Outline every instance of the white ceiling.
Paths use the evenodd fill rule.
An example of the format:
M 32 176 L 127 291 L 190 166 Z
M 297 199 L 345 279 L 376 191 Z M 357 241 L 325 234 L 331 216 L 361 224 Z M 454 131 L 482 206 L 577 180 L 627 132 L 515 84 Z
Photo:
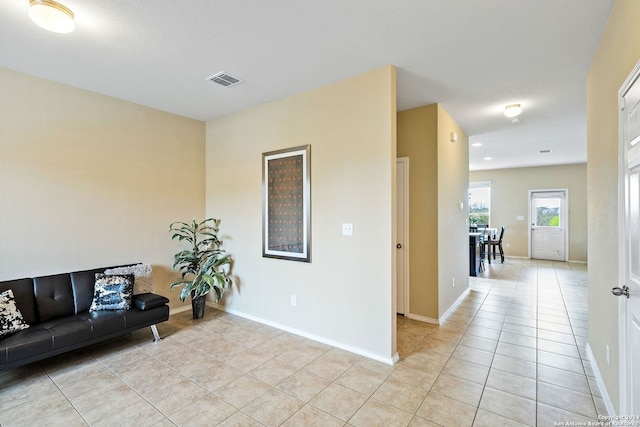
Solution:
M 243 0 L 193 0 L 182 2 L 174 0 L 59 0 L 76 14 L 76 31 L 65 35 L 49 33 L 33 24 L 28 17 L 28 0 L 3 0 L 0 4 L 0 66 L 192 118 L 205 121 L 295 94 L 390 64 L 398 67 L 397 101 L 398 111 L 438 102 L 481 147 L 470 147 L 470 170 L 586 162 L 586 76 L 614 0 Z M 223 70 L 245 81 L 233 88 L 223 88 L 204 79 Z M 502 113 L 503 105 L 519 101 L 524 108 L 520 124 L 512 124 Z M 541 149 L 553 149 L 551 154 L 538 154 Z

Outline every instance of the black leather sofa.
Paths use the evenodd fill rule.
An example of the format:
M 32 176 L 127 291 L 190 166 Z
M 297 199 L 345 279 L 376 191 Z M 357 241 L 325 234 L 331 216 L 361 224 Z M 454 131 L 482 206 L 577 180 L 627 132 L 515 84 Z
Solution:
M 132 306 L 129 310 L 89 311 L 93 299 L 94 291 L 95 273 L 103 273 L 106 268 L 95 269 L 40 277 L 12 280 L 0 282 L 0 293 L 11 288 L 14 295 L 16 304 L 29 328 L 14 333 L 8 336 L 0 337 L 0 371 L 10 369 L 80 348 L 129 333 L 140 328 L 151 327 L 155 341 L 160 340 L 155 324 L 168 320 L 169 316 L 168 298 L 151 293 L 147 293 L 134 296 Z

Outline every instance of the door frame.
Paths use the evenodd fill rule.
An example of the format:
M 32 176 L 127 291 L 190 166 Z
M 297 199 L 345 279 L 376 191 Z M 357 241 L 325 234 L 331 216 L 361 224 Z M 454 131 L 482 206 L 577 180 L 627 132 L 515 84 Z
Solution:
M 618 91 L 618 252 L 618 281 L 621 283 L 614 286 L 622 286 L 626 276 L 626 259 L 627 253 L 626 248 L 627 218 L 626 214 L 627 194 L 627 158 L 625 149 L 626 145 L 624 131 L 624 96 L 640 76 L 640 62 L 638 62 Z M 627 364 L 628 342 L 628 327 L 627 298 L 618 298 L 618 316 L 619 374 L 620 414 L 627 414 L 631 407 L 631 393 L 629 389 Z
M 528 191 L 528 221 L 527 225 L 528 229 L 528 258 L 532 260 L 532 228 L 531 230 L 532 218 L 531 214 L 532 206 L 532 197 L 534 193 L 542 193 L 546 192 L 553 193 L 564 193 L 564 201 L 561 214 L 564 220 L 565 226 L 563 230 L 564 238 L 564 263 L 569 260 L 569 188 L 557 188 L 555 189 L 533 189 Z
M 403 209 L 404 213 L 403 217 L 404 221 L 404 235 L 402 236 L 404 244 L 404 265 L 395 267 L 398 269 L 402 269 L 404 278 L 404 316 L 409 315 L 409 300 L 410 302 L 409 293 L 410 288 L 409 271 L 410 273 L 409 264 L 409 192 L 409 157 L 398 157 L 395 164 L 402 163 L 404 167 L 404 195 L 403 193 L 404 204 Z M 396 289 L 396 296 L 397 294 L 397 287 Z M 396 284 L 398 287 L 400 284 Z M 395 312 L 397 313 L 397 307 Z

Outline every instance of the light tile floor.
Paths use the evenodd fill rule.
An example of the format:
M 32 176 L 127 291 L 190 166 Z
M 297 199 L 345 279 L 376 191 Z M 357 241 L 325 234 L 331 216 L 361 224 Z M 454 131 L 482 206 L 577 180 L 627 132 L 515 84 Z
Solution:
M 398 317 L 398 349 L 402 359 L 394 367 L 209 308 L 204 321 L 191 321 L 189 312 L 171 316 L 170 321 L 158 326 L 164 340 L 151 344 L 148 328 L 123 338 L 0 374 L 0 426 L 119 426 L 123 425 L 190 426 L 437 426 L 554 426 L 554 422 L 593 421 L 607 413 L 585 351 L 587 331 L 586 265 L 507 259 L 504 264 L 492 264 L 481 277 L 471 279 L 471 292 L 443 325 L 437 326 Z

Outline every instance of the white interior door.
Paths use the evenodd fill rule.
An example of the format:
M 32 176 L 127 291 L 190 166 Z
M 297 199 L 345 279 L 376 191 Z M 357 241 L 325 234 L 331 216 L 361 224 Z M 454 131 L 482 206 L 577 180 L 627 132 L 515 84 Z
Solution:
M 640 74 L 640 62 L 620 89 L 619 96 L 620 180 L 620 225 L 619 229 L 620 281 L 616 294 L 620 294 L 619 319 L 621 410 L 621 414 L 640 414 L 640 366 L 636 358 L 640 356 L 640 84 L 637 79 Z
M 408 300 L 408 158 L 397 158 L 396 201 L 397 205 L 396 218 L 396 308 L 397 313 L 404 314 L 407 308 Z
M 561 261 L 565 261 L 567 224 L 566 205 L 567 191 L 563 190 L 545 191 L 542 190 L 538 191 L 530 191 L 530 215 L 531 223 L 530 242 L 531 258 L 537 259 Z

